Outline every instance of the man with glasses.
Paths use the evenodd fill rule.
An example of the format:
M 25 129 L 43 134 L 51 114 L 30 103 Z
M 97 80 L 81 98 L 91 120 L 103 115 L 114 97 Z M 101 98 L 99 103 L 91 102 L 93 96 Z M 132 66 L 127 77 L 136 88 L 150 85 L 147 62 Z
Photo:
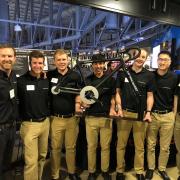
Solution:
M 180 137 L 180 101 L 179 97 L 180 93 L 180 82 L 179 80 L 178 89 L 178 105 L 176 117 L 174 132 L 174 139 L 177 151 L 176 158 L 176 163 L 178 170 L 178 172 L 179 176 L 177 180 L 180 180 L 180 139 L 179 141 Z M 178 78 L 180 78 L 180 75 L 178 75 Z
M 157 61 L 158 65 L 158 69 L 155 73 L 155 84 L 156 88 L 154 94 L 154 103 L 152 111 L 152 122 L 149 124 L 147 134 L 147 151 L 148 169 L 146 173 L 145 179 L 148 180 L 153 178 L 153 173 L 155 169 L 155 150 L 157 139 L 158 132 L 160 139 L 160 152 L 158 162 L 158 171 L 163 180 L 170 180 L 166 172 L 166 168 L 169 156 L 169 148 L 173 133 L 174 124 L 175 120 L 175 116 L 177 109 L 177 98 L 176 94 L 177 86 L 177 76 L 173 72 L 169 71 L 169 69 L 171 62 L 171 54 L 167 51 L 161 51 L 158 56 L 158 60 Z

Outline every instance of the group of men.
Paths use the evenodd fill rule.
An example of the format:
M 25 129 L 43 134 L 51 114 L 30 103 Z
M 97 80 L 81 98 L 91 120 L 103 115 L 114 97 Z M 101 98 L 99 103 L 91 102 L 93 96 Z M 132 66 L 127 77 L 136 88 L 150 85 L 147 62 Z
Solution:
M 66 151 L 66 161 L 68 174 L 71 180 L 81 179 L 76 172 L 76 145 L 79 129 L 79 118 L 75 116 L 76 112 L 85 114 L 88 164 L 88 180 L 93 180 L 97 179 L 96 170 L 96 152 L 99 141 L 101 149 L 101 163 L 102 177 L 106 180 L 110 180 L 111 176 L 109 173 L 110 149 L 110 144 L 112 136 L 112 116 L 121 117 L 116 119 L 117 125 L 117 172 L 116 179 L 121 180 L 125 179 L 125 151 L 128 139 L 131 129 L 133 129 L 133 134 L 135 147 L 134 168 L 136 172 L 136 176 L 138 180 L 148 180 L 153 178 L 153 173 L 155 169 L 155 150 L 158 132 L 160 139 L 160 153 L 158 161 L 158 171 L 162 179 L 166 180 L 170 179 L 165 171 L 169 155 L 169 148 L 173 133 L 173 131 L 178 152 L 177 155 L 177 166 L 180 174 L 180 147 L 179 140 L 180 134 L 179 130 L 180 120 L 177 110 L 177 104 L 179 92 L 178 81 L 178 77 L 172 72 L 169 69 L 171 62 L 171 54 L 167 51 L 161 51 L 158 56 L 158 69 L 154 72 L 150 72 L 143 67 L 148 55 L 146 49 L 141 49 L 140 55 L 128 69 L 129 72 L 140 94 L 141 107 L 144 112 L 144 116 L 142 121 L 137 121 L 139 109 L 137 94 L 132 89 L 132 83 L 130 83 L 126 72 L 120 70 L 115 80 L 112 76 L 99 86 L 98 84 L 104 80 L 108 75 L 104 72 L 105 66 L 104 56 L 101 54 L 92 55 L 92 65 L 93 73 L 86 78 L 86 85 L 97 87 L 99 98 L 95 103 L 90 105 L 82 102 L 80 95 L 60 92 L 59 94 L 51 94 L 52 87 L 59 85 L 62 87 L 80 89 L 85 86 L 82 82 L 80 75 L 76 72 L 69 68 L 69 58 L 67 52 L 61 49 L 57 49 L 54 54 L 54 63 L 57 69 L 45 73 L 43 72 L 45 56 L 39 51 L 35 50 L 29 54 L 29 63 L 31 70 L 17 79 L 12 69 L 16 59 L 16 53 L 13 47 L 9 45 L 0 45 L 0 141 L 1 145 L 0 152 L 0 179 L 3 179 L 3 173 L 10 163 L 15 137 L 16 125 L 15 121 L 21 119 L 20 133 L 24 146 L 24 157 L 25 161 L 24 172 L 24 180 L 42 180 L 43 169 L 47 152 L 49 132 L 51 141 L 51 175 L 52 179 L 61 179 L 60 168 L 61 153 L 64 143 Z M 144 169 L 144 154 L 145 138 L 147 138 L 147 151 L 148 169 L 145 176 L 143 175 Z M 124 120 L 130 118 L 132 120 Z

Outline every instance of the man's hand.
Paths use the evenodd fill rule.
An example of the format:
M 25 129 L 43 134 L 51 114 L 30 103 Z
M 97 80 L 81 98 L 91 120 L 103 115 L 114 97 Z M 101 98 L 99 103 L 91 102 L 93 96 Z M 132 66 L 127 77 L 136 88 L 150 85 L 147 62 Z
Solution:
M 145 116 L 143 120 L 143 121 L 151 123 L 149 122 L 152 122 L 151 113 L 150 112 L 146 112 Z

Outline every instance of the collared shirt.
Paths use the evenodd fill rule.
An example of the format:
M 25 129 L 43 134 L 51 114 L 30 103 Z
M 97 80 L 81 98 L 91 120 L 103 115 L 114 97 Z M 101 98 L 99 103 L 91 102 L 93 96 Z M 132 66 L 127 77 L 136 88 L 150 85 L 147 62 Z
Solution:
M 22 120 L 35 119 L 43 118 L 48 116 L 50 115 L 49 104 L 49 83 L 48 79 L 44 79 L 44 77 L 37 78 L 33 76 L 28 72 L 22 76 L 18 78 L 18 93 L 20 112 L 20 116 Z
M 75 97 L 77 96 L 76 94 L 66 93 L 60 92 L 59 94 L 55 95 L 51 94 L 51 111 L 52 115 L 57 114 L 66 115 L 73 114 L 75 111 Z M 72 70 L 68 69 L 67 73 L 64 75 L 60 74 L 56 68 L 55 70 L 48 72 L 47 76 L 50 82 L 50 84 L 51 88 L 59 83 L 61 87 L 74 88 L 79 89 L 81 85 L 81 79 L 78 73 Z
M 17 101 L 16 97 L 17 91 L 17 83 L 16 76 L 14 72 L 11 72 L 9 78 L 5 72 L 0 70 L 0 124 L 9 123 L 10 123 L 16 120 L 17 118 Z
M 110 110 L 111 100 L 113 94 L 114 96 L 115 92 L 115 79 L 112 77 L 111 77 L 107 80 L 98 88 L 97 89 L 99 93 L 99 95 L 98 102 L 96 102 L 90 106 L 90 107 L 86 109 L 87 114 L 90 115 L 95 115 L 93 116 L 100 115 L 108 115 Z M 93 74 L 94 75 L 89 76 L 86 81 L 87 81 L 87 85 L 90 85 L 95 87 L 107 76 L 109 75 L 103 75 L 103 76 L 99 78 L 97 77 Z
M 133 80 L 141 96 L 141 107 L 144 107 L 144 110 L 146 110 L 147 102 L 146 103 L 147 96 L 147 92 L 153 92 L 154 90 L 154 77 L 153 73 L 149 71 L 144 68 L 139 72 L 137 73 L 131 69 L 133 68 L 131 67 L 128 68 L 128 69 Z M 124 71 L 120 71 L 118 74 L 116 82 L 116 87 L 121 89 L 121 94 L 122 108 L 125 109 L 129 109 L 134 110 L 138 112 L 138 106 L 136 98 L 138 98 L 136 94 L 134 92 L 133 88 L 128 79 L 127 76 Z
M 157 72 L 158 71 L 154 72 L 155 76 L 155 86 L 156 88 L 154 94 L 154 101 L 153 110 L 162 110 L 160 111 L 167 110 L 172 110 L 173 106 L 174 99 L 174 95 L 179 95 L 177 94 L 178 80 L 177 75 L 173 72 L 169 71 L 164 75 L 162 76 L 157 73 Z

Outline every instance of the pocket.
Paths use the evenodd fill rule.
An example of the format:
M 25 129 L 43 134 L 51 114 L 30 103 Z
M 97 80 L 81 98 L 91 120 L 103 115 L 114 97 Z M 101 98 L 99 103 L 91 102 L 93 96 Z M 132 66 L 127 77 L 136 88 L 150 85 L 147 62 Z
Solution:
M 93 117 L 86 117 L 85 121 L 88 126 L 96 127 L 98 124 L 98 119 L 97 119 Z
M 80 119 L 80 117 L 75 117 L 75 122 L 76 120 L 77 125 L 79 125 Z
M 112 129 L 112 119 L 106 119 L 105 122 L 105 128 L 109 128 Z

